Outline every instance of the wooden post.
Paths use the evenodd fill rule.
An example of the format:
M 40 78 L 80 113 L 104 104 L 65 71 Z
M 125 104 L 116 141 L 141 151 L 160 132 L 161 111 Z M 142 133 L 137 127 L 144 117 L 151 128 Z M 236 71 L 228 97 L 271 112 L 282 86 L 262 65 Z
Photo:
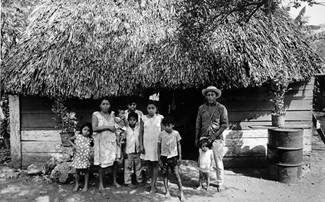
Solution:
M 19 96 L 15 95 L 9 95 L 9 107 L 10 127 L 10 142 L 11 158 L 12 166 L 16 168 L 20 168 L 21 166 L 22 159 L 21 146 L 21 141 L 20 120 L 20 107 Z

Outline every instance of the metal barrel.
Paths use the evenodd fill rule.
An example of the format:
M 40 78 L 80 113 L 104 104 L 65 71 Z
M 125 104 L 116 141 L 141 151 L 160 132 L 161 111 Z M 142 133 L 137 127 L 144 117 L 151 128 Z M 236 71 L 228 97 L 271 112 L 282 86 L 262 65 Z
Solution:
M 269 171 L 271 179 L 279 181 L 285 183 L 293 183 L 297 181 L 301 176 L 303 156 L 303 130 L 301 129 L 275 128 L 273 129 L 268 129 L 268 134 L 267 157 L 269 164 Z

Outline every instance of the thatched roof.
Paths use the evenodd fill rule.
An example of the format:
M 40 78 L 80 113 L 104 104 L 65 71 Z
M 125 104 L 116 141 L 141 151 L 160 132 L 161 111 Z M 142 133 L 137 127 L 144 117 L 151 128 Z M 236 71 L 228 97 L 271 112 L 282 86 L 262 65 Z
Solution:
M 283 69 L 287 70 L 291 79 L 297 81 L 305 80 L 311 77 L 318 68 L 318 57 L 305 42 L 303 37 L 286 13 L 280 11 L 273 16 L 273 20 L 269 20 L 263 13 L 258 13 L 246 24 L 242 25 L 236 22 L 228 23 L 222 23 L 215 20 L 208 24 L 197 17 L 193 16 L 193 12 L 188 12 L 184 1 L 175 0 L 165 1 L 153 0 L 148 2 L 145 8 L 139 8 L 137 1 L 90 0 L 76 0 L 70 1 L 59 0 L 48 1 L 37 7 L 30 17 L 31 22 L 27 29 L 22 41 L 10 57 L 3 62 L 3 71 L 1 75 L 1 82 L 5 91 L 20 94 L 87 98 L 91 97 L 96 98 L 108 95 L 128 95 L 135 94 L 145 89 L 159 88 L 198 88 L 212 84 L 216 85 L 221 88 L 243 87 L 261 85 L 274 75 L 278 70 Z M 233 15 L 228 20 L 237 19 Z

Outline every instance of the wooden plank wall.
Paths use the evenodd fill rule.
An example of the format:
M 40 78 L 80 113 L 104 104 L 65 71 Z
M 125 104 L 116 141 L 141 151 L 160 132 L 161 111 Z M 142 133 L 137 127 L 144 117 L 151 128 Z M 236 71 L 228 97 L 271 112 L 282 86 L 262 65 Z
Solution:
M 238 90 L 224 93 L 224 97 L 220 101 L 227 107 L 229 114 L 230 128 L 233 130 L 227 130 L 224 134 L 226 145 L 225 158 L 224 162 L 226 167 L 232 167 L 236 166 L 243 167 L 247 165 L 263 165 L 266 159 L 267 145 L 267 126 L 271 124 L 272 103 L 270 101 L 270 96 L 266 88 L 251 88 L 253 89 Z M 287 110 L 286 117 L 286 127 L 300 127 L 304 128 L 303 136 L 304 150 L 304 155 L 309 155 L 311 151 L 312 123 L 312 105 L 313 97 L 314 81 L 313 79 L 307 83 L 302 83 L 289 86 L 291 89 L 287 94 L 285 100 L 285 105 Z
M 227 108 L 229 112 L 230 129 L 224 132 L 225 145 L 225 157 L 224 161 L 226 167 L 258 166 L 263 165 L 261 162 L 265 162 L 267 149 L 267 129 L 263 127 L 259 129 L 250 129 L 251 126 L 271 125 L 271 118 L 272 104 L 266 88 L 251 88 L 249 89 L 242 89 L 223 92 L 223 96 L 220 100 Z M 33 160 L 40 160 L 46 158 L 55 151 L 55 146 L 60 142 L 59 133 L 53 129 L 54 123 L 52 119 L 53 115 L 50 109 L 51 103 L 49 99 L 33 97 L 25 97 L 21 100 L 22 152 L 23 165 L 26 165 Z M 304 154 L 309 154 L 311 151 L 311 116 L 313 93 L 313 84 L 314 80 L 309 81 L 311 82 L 292 85 L 292 89 L 286 96 L 287 119 L 286 126 L 299 126 L 304 127 Z M 185 99 L 176 97 L 176 119 L 177 123 L 176 128 L 182 136 L 182 141 L 185 158 L 195 158 L 197 155 L 197 150 L 193 150 L 194 142 L 195 119 L 198 107 L 202 102 L 202 95 L 199 93 L 194 94 L 190 92 Z M 77 113 L 81 122 L 90 121 L 91 113 L 97 109 L 98 102 L 89 100 L 80 101 L 72 100 L 70 105 Z M 166 115 L 169 105 L 162 105 L 161 112 Z M 117 100 L 112 102 L 112 106 L 117 106 L 121 102 Z M 166 104 L 171 97 L 161 97 Z
M 22 166 L 26 167 L 33 162 L 43 162 L 50 158 L 51 155 L 56 153 L 55 147 L 61 142 L 60 138 L 59 131 L 55 129 L 55 123 L 53 119 L 54 115 L 51 110 L 51 108 L 53 101 L 48 98 L 36 97 L 31 96 L 27 97 L 22 97 L 20 106 L 21 110 L 21 141 L 19 145 L 21 145 L 22 161 Z M 68 101 L 68 108 L 76 112 L 80 124 L 87 122 L 91 122 L 91 116 L 94 111 L 98 110 L 99 100 L 79 100 L 73 99 Z M 116 98 L 111 100 L 111 104 L 116 108 L 121 107 L 125 108 L 127 104 L 127 98 Z M 145 107 L 140 103 L 140 108 Z
M 237 90 L 224 93 L 224 97 L 221 98 L 220 102 L 224 104 L 227 108 L 229 112 L 229 117 L 231 124 L 232 129 L 249 129 L 249 126 L 256 125 L 267 125 L 271 123 L 271 115 L 273 106 L 270 100 L 271 97 L 268 92 L 267 88 L 249 88 L 251 89 Z M 312 110 L 313 94 L 314 84 L 314 80 L 309 81 L 311 82 L 292 85 L 290 86 L 291 90 L 287 94 L 285 100 L 285 104 L 287 112 L 286 115 L 286 123 L 290 125 L 294 125 L 301 124 L 305 125 L 311 123 Z
M 56 148 L 58 144 L 59 146 L 61 142 L 60 136 L 58 130 L 23 130 L 21 133 L 21 137 L 22 137 L 21 141 L 22 155 L 22 166 L 26 168 L 29 164 L 37 162 L 42 162 L 47 161 L 50 157 L 52 155 L 56 153 L 57 152 Z

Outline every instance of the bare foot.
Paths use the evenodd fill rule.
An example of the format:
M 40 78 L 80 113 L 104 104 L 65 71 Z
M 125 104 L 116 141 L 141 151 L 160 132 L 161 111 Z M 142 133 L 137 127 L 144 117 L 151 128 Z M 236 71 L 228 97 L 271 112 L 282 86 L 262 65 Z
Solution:
M 195 189 L 199 191 L 202 190 L 202 186 L 201 185 L 197 187 L 197 188 Z
M 131 189 L 135 189 L 136 187 L 136 185 L 130 184 L 126 185 Z
M 77 183 L 73 189 L 73 192 L 77 192 L 79 188 L 79 184 L 78 186 Z
M 117 188 L 120 188 L 122 186 L 116 182 L 114 182 L 114 186 Z
M 151 187 L 150 194 L 154 194 L 158 191 L 157 190 L 155 187 Z
M 222 191 L 222 187 L 219 185 L 217 185 L 217 191 L 220 192 Z
M 100 192 L 104 191 L 104 186 L 102 185 L 99 186 L 99 190 Z
M 166 197 L 170 198 L 171 196 L 169 191 L 166 191 L 165 196 Z
M 82 190 L 82 192 L 87 192 L 88 191 L 88 187 L 86 185 Z
M 186 200 L 182 191 L 180 194 L 180 201 L 183 202 Z

